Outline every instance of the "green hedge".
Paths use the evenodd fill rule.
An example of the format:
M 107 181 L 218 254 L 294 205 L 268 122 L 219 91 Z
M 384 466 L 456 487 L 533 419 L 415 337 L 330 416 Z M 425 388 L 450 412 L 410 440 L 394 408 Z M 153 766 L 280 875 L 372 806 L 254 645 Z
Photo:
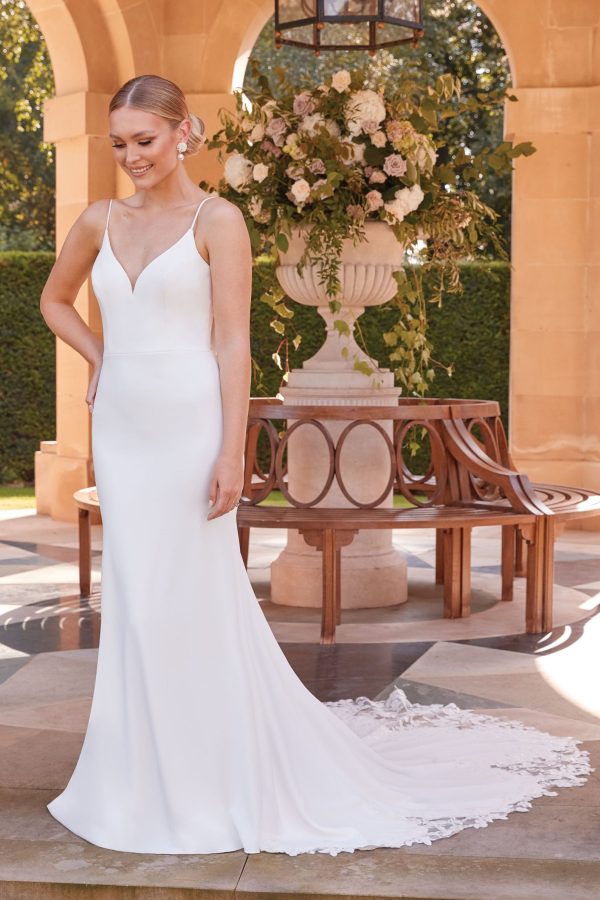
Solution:
M 441 309 L 434 304 L 428 305 L 429 332 L 434 348 L 433 357 L 446 365 L 454 364 L 454 375 L 450 378 L 442 369 L 436 369 L 436 377 L 428 396 L 492 399 L 500 401 L 504 425 L 508 431 L 508 388 L 510 309 L 510 264 L 502 262 L 466 263 L 461 266 L 461 277 L 465 291 L 460 295 L 446 295 Z M 269 395 L 276 393 L 281 383 L 281 373 L 270 358 L 280 339 L 269 326 L 273 314 L 265 303 L 255 302 L 252 311 L 252 352 L 264 367 L 264 386 L 256 392 Z M 324 322 L 315 309 L 294 304 L 293 326 L 303 337 L 297 351 L 289 344 L 289 368 L 298 367 L 317 350 L 324 340 L 325 330 Z M 382 366 L 390 367 L 389 350 L 381 336 L 394 319 L 395 313 L 393 309 L 369 308 L 358 321 L 369 353 Z
M 41 440 L 55 438 L 55 339 L 39 312 L 39 296 L 53 262 L 53 254 L 45 252 L 2 252 L 0 261 L 0 483 L 33 482 L 33 455 Z M 506 428 L 508 408 L 509 316 L 510 268 L 509 263 L 468 263 L 462 266 L 463 295 L 446 297 L 441 310 L 431 304 L 429 308 L 430 328 L 435 357 L 446 364 L 455 363 L 455 375 L 450 379 L 439 369 L 430 395 L 493 399 L 500 401 Z M 262 383 L 253 378 L 252 392 L 257 395 L 275 395 L 281 385 L 281 372 L 270 358 L 280 339 L 269 326 L 272 315 L 268 306 L 258 300 L 261 277 L 255 273 L 251 328 L 252 354 L 263 370 Z M 290 368 L 299 367 L 303 361 L 315 353 L 324 340 L 324 322 L 314 309 L 293 304 L 295 311 L 293 322 L 303 339 L 298 349 L 289 348 Z M 370 354 L 384 366 L 389 365 L 388 351 L 382 337 L 394 315 L 393 310 L 369 309 L 360 319 L 361 328 Z
M 54 254 L 50 252 L 29 252 L 9 251 L 0 253 L 0 483 L 32 482 L 34 453 L 42 439 L 55 439 L 55 338 L 40 313 L 39 300 L 41 292 L 54 260 Z

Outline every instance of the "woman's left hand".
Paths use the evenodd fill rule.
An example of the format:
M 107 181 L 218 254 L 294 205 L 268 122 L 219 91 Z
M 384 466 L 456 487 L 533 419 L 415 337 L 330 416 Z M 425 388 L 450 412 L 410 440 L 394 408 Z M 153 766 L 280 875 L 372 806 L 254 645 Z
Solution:
M 209 501 L 211 505 L 210 511 L 207 516 L 208 520 L 216 518 L 233 510 L 237 505 L 242 494 L 244 477 L 244 463 L 243 458 L 235 459 L 225 456 L 220 456 L 215 466 L 209 489 Z

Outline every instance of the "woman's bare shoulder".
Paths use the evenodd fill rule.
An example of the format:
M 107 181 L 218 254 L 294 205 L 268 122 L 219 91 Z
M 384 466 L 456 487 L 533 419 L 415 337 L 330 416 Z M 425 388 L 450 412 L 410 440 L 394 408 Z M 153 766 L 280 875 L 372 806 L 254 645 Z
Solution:
M 212 224 L 223 225 L 223 227 L 234 226 L 239 227 L 246 222 L 240 209 L 236 204 L 221 196 L 217 196 L 212 202 L 207 202 L 203 208 L 203 213 L 206 209 L 206 218 L 210 218 Z
M 102 199 L 93 202 L 84 209 L 73 223 L 71 230 L 77 233 L 83 234 L 94 235 L 104 230 L 108 214 L 110 200 L 106 199 Z

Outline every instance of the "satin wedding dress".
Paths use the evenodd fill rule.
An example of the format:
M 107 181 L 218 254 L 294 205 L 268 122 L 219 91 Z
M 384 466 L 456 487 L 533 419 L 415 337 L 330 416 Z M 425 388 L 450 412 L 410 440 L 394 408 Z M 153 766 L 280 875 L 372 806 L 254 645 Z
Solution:
M 321 703 L 296 676 L 274 637 L 251 586 L 239 551 L 235 510 L 207 521 L 209 480 L 222 442 L 222 407 L 218 364 L 212 348 L 211 270 L 196 248 L 194 231 L 201 204 L 188 231 L 146 266 L 133 285 L 110 243 L 107 221 L 103 242 L 92 271 L 93 286 L 101 308 L 105 350 L 92 418 L 93 459 L 103 522 L 101 625 L 96 677 L 88 725 L 78 761 L 65 790 L 47 805 L 52 815 L 74 833 L 99 846 L 120 851 L 165 854 L 244 852 L 328 853 L 425 843 L 529 809 L 534 798 L 557 793 L 553 788 L 583 785 L 590 770 L 589 757 L 573 738 L 557 738 L 520 723 L 446 705 L 413 705 L 398 688 L 384 702 L 358 698 Z

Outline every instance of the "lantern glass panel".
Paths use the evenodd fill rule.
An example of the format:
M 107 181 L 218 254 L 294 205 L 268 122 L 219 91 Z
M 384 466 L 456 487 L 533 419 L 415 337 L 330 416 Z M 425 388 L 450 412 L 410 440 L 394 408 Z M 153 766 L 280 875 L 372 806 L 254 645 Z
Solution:
M 416 23 L 420 22 L 420 5 L 419 0 L 384 0 L 383 5 L 384 16 L 411 21 Z
M 323 47 L 332 45 L 345 46 L 369 46 L 369 22 L 347 25 L 326 23 L 320 33 L 320 42 Z
M 312 46 L 314 42 L 314 32 L 312 24 L 288 29 L 284 28 L 281 29 L 281 36 L 282 40 L 288 40 Z
M 317 0 L 279 0 L 279 19 L 281 24 L 311 18 L 316 20 L 317 4 Z
M 407 27 L 386 23 L 385 28 L 377 33 L 378 43 L 380 46 L 384 46 L 388 43 L 399 41 L 413 41 L 416 32 L 412 29 Z
M 331 16 L 337 15 L 341 16 L 375 16 L 378 11 L 378 0 L 324 0 L 324 16 Z

